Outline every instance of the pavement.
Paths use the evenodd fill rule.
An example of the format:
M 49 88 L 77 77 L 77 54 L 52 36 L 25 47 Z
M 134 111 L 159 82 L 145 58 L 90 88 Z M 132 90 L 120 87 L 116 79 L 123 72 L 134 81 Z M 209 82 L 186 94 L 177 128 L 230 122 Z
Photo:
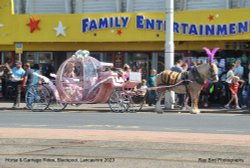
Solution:
M 108 104 L 106 103 L 102 104 L 84 104 L 76 106 L 74 105 L 68 105 L 65 109 L 64 111 L 68 111 L 87 112 L 91 112 L 89 111 L 96 112 L 111 112 L 111 111 Z M 227 109 L 222 106 L 215 105 L 217 106 L 213 106 L 206 108 L 200 108 L 201 113 L 219 113 L 224 114 L 222 113 L 229 114 L 250 114 L 250 109 L 245 108 L 243 109 L 238 110 L 231 108 L 233 109 Z M 13 109 L 12 107 L 13 103 L 4 101 L 0 102 L 0 111 L 5 110 L 26 110 L 27 112 L 27 109 L 25 109 L 25 103 L 20 103 L 20 106 L 17 108 Z M 166 109 L 164 110 L 164 106 L 162 106 L 162 107 L 165 113 L 189 113 L 189 111 L 187 110 L 182 110 L 178 108 L 174 109 Z M 154 106 L 149 106 L 145 105 L 140 112 L 153 112 L 155 111 Z

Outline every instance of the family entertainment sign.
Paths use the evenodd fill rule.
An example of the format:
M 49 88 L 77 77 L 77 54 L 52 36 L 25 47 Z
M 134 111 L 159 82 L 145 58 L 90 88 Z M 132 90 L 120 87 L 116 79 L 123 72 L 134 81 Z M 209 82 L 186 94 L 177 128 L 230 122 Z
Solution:
M 174 32 L 179 34 L 199 36 L 227 36 L 245 33 L 249 32 L 249 28 L 250 20 L 236 22 L 217 24 L 196 23 L 180 22 L 174 22 Z M 112 28 L 127 28 L 130 24 L 131 18 L 127 16 L 110 16 L 112 17 L 93 18 L 95 19 L 86 18 L 82 19 L 82 33 L 86 33 L 90 31 L 100 30 Z M 134 28 L 140 30 L 147 30 L 166 31 L 166 20 L 149 18 L 142 15 L 136 15 L 135 18 Z

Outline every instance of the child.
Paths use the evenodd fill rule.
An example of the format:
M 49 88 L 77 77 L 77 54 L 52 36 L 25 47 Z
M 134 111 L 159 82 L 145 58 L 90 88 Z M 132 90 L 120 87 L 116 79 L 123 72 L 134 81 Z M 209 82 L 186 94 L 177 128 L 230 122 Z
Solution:
M 233 76 L 232 78 L 232 82 L 229 86 L 232 96 L 229 102 L 223 107 L 228 108 L 229 108 L 229 107 L 233 100 L 235 100 L 236 108 L 237 109 L 241 109 L 238 102 L 238 97 L 237 95 L 239 87 L 242 87 L 244 82 L 239 80 L 241 79 L 237 76 Z M 241 82 L 241 86 L 240 84 L 239 82 Z
M 144 96 L 146 94 L 147 90 L 147 85 L 146 84 L 147 82 L 144 78 L 141 83 L 141 85 L 139 89 L 140 89 L 141 96 L 142 94 Z
M 133 99 L 134 103 L 138 103 L 141 104 L 143 101 L 144 106 L 148 106 L 145 104 L 145 96 L 147 92 L 147 86 L 146 84 L 147 82 L 144 78 L 141 83 L 136 87 L 139 87 L 135 89 L 135 96 L 132 97 L 132 101 Z

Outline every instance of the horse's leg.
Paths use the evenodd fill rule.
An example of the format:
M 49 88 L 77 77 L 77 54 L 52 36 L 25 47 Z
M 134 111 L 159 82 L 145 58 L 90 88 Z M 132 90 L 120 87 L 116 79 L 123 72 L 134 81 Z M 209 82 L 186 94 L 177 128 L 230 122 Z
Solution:
M 196 114 L 200 113 L 200 111 L 198 107 L 199 98 L 200 92 L 200 90 L 195 92 L 190 93 L 191 99 L 191 106 L 192 106 L 190 110 L 191 113 L 195 113 Z
M 155 107 L 155 111 L 158 113 L 163 113 L 163 110 L 161 108 L 161 103 L 162 95 L 166 92 L 158 92 L 157 102 Z
M 191 100 L 191 98 L 189 94 L 186 94 L 185 96 L 184 105 L 184 109 L 185 109 L 190 111 L 191 107 L 192 106 L 189 106 L 188 102 L 189 104 L 189 100 Z

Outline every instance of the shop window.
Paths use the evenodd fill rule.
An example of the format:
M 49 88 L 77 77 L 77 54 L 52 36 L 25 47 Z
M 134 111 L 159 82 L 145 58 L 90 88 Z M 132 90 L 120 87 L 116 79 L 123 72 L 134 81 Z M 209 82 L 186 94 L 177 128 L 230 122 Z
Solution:
M 66 59 L 70 58 L 73 54 L 74 55 L 75 52 L 67 52 L 66 55 Z
M 105 62 L 113 63 L 111 62 L 113 62 L 112 57 L 112 53 L 106 52 L 91 52 L 90 55 L 91 56 L 95 58 L 100 61 Z
M 149 64 L 150 60 L 149 62 L 150 54 L 152 53 L 128 53 L 127 59 L 125 59 L 129 62 L 127 62 L 130 66 L 133 72 L 134 71 L 141 71 L 142 73 L 142 78 L 145 79 L 147 78 L 149 70 Z
M 11 52 L 2 52 L 1 55 L 1 64 L 3 64 L 7 62 L 10 64 L 14 63 L 15 62 L 15 58 L 13 57 L 13 53 Z
M 28 52 L 24 53 L 24 58 L 25 62 L 28 62 L 32 64 L 32 65 L 35 64 L 42 64 L 47 63 L 48 60 L 53 60 L 53 53 L 51 52 Z

